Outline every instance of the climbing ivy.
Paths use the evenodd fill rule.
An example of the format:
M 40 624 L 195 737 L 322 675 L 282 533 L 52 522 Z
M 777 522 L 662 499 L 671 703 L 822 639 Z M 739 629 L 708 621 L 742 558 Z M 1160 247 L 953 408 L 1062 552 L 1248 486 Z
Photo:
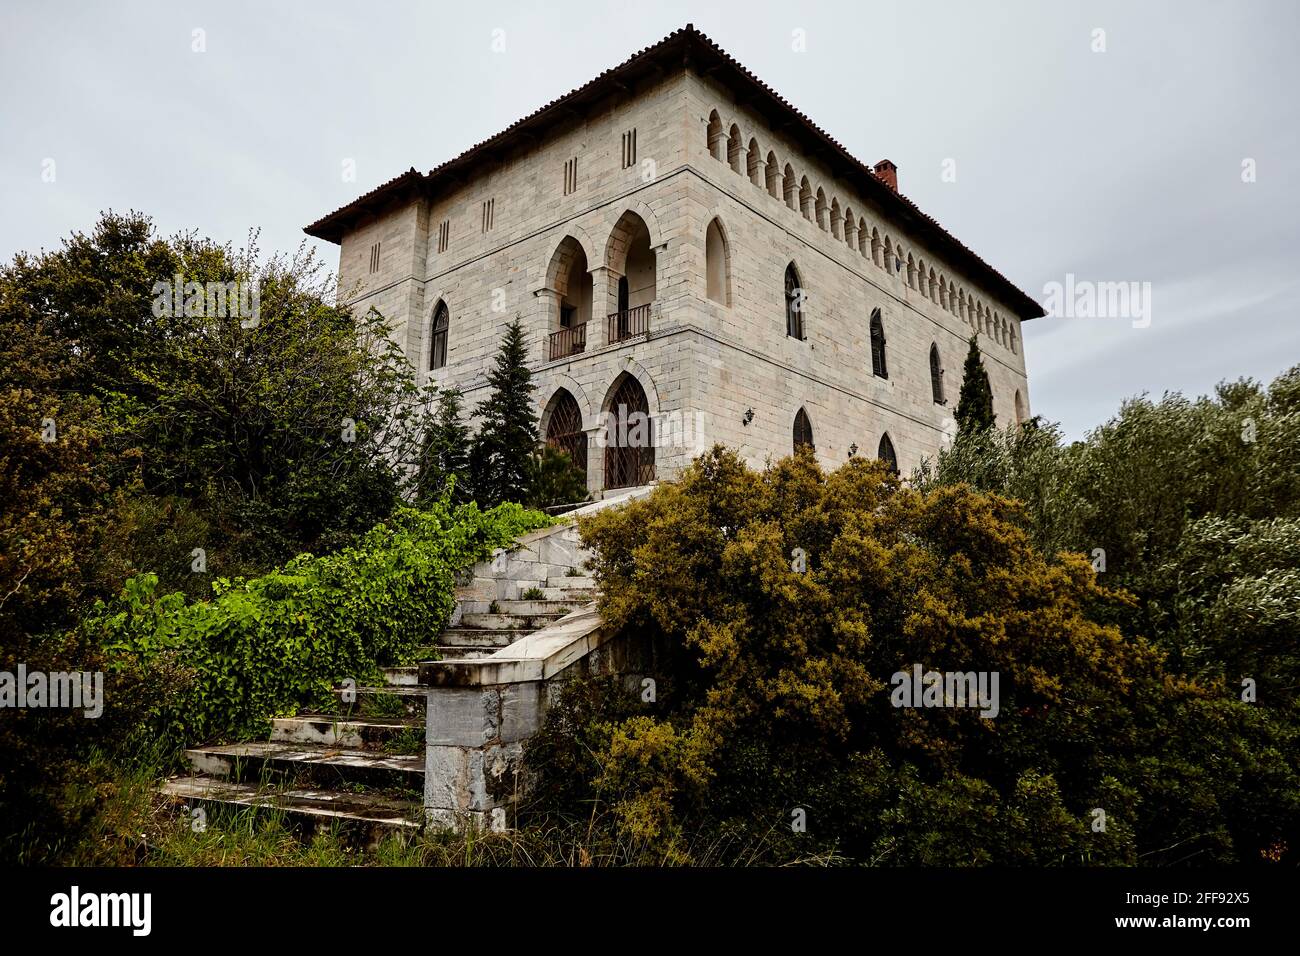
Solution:
M 182 593 L 157 594 L 157 575 L 144 573 L 129 580 L 117 600 L 99 603 L 85 625 L 119 665 L 179 663 L 187 679 L 154 706 L 159 732 L 180 742 L 264 737 L 271 717 L 290 714 L 303 705 L 322 702 L 341 681 L 351 678 L 360 686 L 376 678 L 379 666 L 400 663 L 445 626 L 454 604 L 454 573 L 525 533 L 551 523 L 545 515 L 508 503 L 484 512 L 473 503 L 452 508 L 441 502 L 428 510 L 399 509 L 390 520 L 367 532 L 356 546 L 325 556 L 300 555 L 272 573 L 249 579 L 217 579 L 210 600 L 190 603 Z

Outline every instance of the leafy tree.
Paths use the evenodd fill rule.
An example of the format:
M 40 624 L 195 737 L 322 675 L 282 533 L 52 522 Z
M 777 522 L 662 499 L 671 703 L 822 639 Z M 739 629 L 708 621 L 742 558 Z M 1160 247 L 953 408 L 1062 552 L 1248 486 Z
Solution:
M 625 831 L 676 858 L 687 858 L 704 836 L 740 829 L 773 842 L 777 859 L 832 851 L 861 862 L 897 864 L 1032 864 L 1259 860 L 1300 839 L 1300 764 L 1297 728 L 1241 701 L 1232 688 L 1183 680 L 1167 671 L 1160 653 L 1142 638 L 1098 619 L 1098 609 L 1128 607 L 1134 599 L 1105 587 L 1086 559 L 1076 554 L 1047 555 L 1027 536 L 1020 504 L 961 484 L 920 491 L 903 486 L 878 462 L 855 458 L 828 474 L 804 451 L 755 473 L 731 451 L 716 448 L 650 496 L 582 520 L 583 537 L 595 550 L 603 619 L 614 631 L 667 649 L 659 665 L 677 688 L 673 704 L 658 713 L 600 719 L 584 735 L 598 766 L 591 786 Z M 998 713 L 989 719 L 968 707 L 895 707 L 891 686 L 918 663 L 924 670 L 999 675 Z M 806 808 L 809 830 L 803 837 L 788 836 L 791 808 Z M 1098 806 L 1108 815 L 1104 832 L 1091 827 Z
M 475 408 L 480 424 L 474 443 L 473 470 L 476 499 L 483 505 L 490 506 L 509 501 L 524 502 L 530 500 L 529 482 L 532 457 L 539 442 L 537 419 L 533 409 L 532 394 L 535 389 L 526 362 L 526 345 L 520 321 L 517 317 L 507 328 L 492 370 L 488 373 L 489 396 Z
M 338 306 L 323 264 L 304 251 L 263 260 L 254 237 L 242 251 L 188 234 L 161 240 L 145 215 L 106 213 L 89 236 L 76 232 L 58 251 L 19 255 L 0 271 L 0 322 L 19 328 L 38 328 L 68 360 L 48 384 L 70 408 L 94 401 L 102 412 L 105 447 L 138 463 L 111 482 L 116 491 L 138 480 L 122 510 L 126 525 L 120 537 L 121 579 L 136 569 L 159 572 L 167 586 L 205 592 L 211 578 L 191 573 L 192 550 L 204 548 L 211 571 L 229 574 L 260 571 L 303 550 L 329 550 L 368 528 L 397 505 L 407 471 L 418 459 L 420 425 L 428 401 L 379 313 L 356 316 Z M 228 284 L 239 292 L 233 303 L 211 292 Z
M 963 376 L 955 417 L 958 424 L 958 433 L 983 432 L 993 427 L 995 423 L 992 394 L 986 370 L 983 365 L 976 335 L 972 334 L 969 343 L 968 353 L 964 363 Z
M 529 485 L 532 505 L 539 508 L 546 508 L 588 501 L 589 496 L 585 474 L 575 466 L 567 451 L 548 445 L 543 445 L 537 449 L 530 459 Z
M 441 390 L 437 400 L 436 408 L 426 428 L 416 485 L 416 500 L 428 502 L 448 493 L 454 503 L 461 504 L 473 499 L 470 463 L 471 438 L 469 429 L 462 419 L 462 394 L 455 388 Z
M 1255 681 L 1262 707 L 1296 707 L 1300 654 L 1286 636 L 1300 616 L 1295 523 L 1300 509 L 1300 366 L 1281 374 L 1267 389 L 1251 381 L 1220 384 L 1213 395 L 1191 400 L 1176 394 L 1125 401 L 1117 415 L 1076 443 L 1064 445 L 1055 426 L 964 435 L 914 476 L 920 488 L 966 483 L 1025 502 L 1018 520 L 1044 552 L 1073 551 L 1087 554 L 1108 586 L 1133 592 L 1137 601 L 1104 612 L 1126 632 L 1144 634 L 1169 654 L 1169 667 L 1185 674 L 1237 686 L 1246 677 Z

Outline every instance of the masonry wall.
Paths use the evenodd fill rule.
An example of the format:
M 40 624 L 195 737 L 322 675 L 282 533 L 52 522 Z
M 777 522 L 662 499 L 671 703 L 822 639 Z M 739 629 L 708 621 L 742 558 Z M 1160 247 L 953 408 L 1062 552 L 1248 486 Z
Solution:
M 341 285 L 355 308 L 377 307 L 389 320 L 421 377 L 462 389 L 469 411 L 485 396 L 485 377 L 508 323 L 518 315 L 526 331 L 544 429 L 552 395 L 563 386 L 578 401 L 589 443 L 589 487 L 603 488 L 600 415 L 623 373 L 637 378 L 661 427 L 656 456 L 659 477 L 669 477 L 714 440 L 739 448 L 754 465 L 791 452 L 793 419 L 802 406 L 812 421 L 818 456 L 831 466 L 851 452 L 875 456 L 881 435 L 888 432 L 905 474 L 955 430 L 952 420 L 973 319 L 959 316 L 880 266 L 880 256 L 832 234 L 747 177 L 710 155 L 708 127 L 713 112 L 786 165 L 895 244 L 939 273 L 1018 332 L 1012 312 L 903 232 L 883 213 L 707 79 L 681 72 L 609 102 L 542 143 L 500 161 L 453 193 L 393 210 L 345 236 L 340 255 Z M 615 310 L 621 250 L 620 223 L 644 221 L 655 257 L 651 335 L 615 345 L 605 341 L 604 315 Z M 554 270 L 567 238 L 581 246 L 591 273 L 593 302 L 584 353 L 550 362 L 546 344 L 559 316 Z M 1015 392 L 1030 414 L 1022 351 L 983 332 L 980 338 L 1000 424 L 1015 420 Z M 728 262 L 726 303 L 707 298 L 705 229 L 715 217 L 724 229 Z M 807 299 L 804 341 L 786 336 L 783 274 L 795 262 Z M 441 300 L 451 312 L 446 368 L 429 371 L 432 315 Z M 889 379 L 872 376 L 868 317 L 880 307 L 887 339 Z M 929 368 L 931 342 L 941 354 L 947 405 L 932 399 Z M 637 162 L 624 169 L 623 133 L 637 129 Z M 565 162 L 577 158 L 577 189 L 565 192 Z M 650 276 L 629 275 L 634 307 Z M 483 204 L 491 200 L 493 224 L 485 230 Z M 378 270 L 370 271 L 373 244 L 379 243 Z M 438 248 L 445 221 L 447 248 Z
M 712 427 L 717 438 L 743 449 L 753 462 L 792 451 L 794 416 L 802 406 L 810 417 L 819 458 L 831 466 L 845 459 L 854 444 L 859 454 L 875 455 L 881 435 L 888 432 L 905 474 L 956 429 L 953 417 L 972 325 L 907 283 L 905 274 L 891 275 L 874 260 L 869 242 L 864 251 L 787 206 L 782 181 L 779 198 L 768 193 L 765 169 L 757 184 L 749 179 L 747 154 L 738 173 L 730 166 L 725 142 L 718 160 L 709 150 L 709 119 L 716 110 L 727 135 L 737 125 L 746 153 L 754 140 L 765 163 L 774 152 L 784 177 L 786 164 L 827 196 L 882 235 L 888 234 L 905 252 L 950 277 L 1014 328 L 1017 347 L 981 332 L 979 340 L 1001 425 L 1015 420 L 1015 394 L 1020 391 L 1023 416 L 1029 415 L 1028 390 L 1018 326 L 1010 309 L 911 238 L 867 200 L 733 99 L 724 88 L 691 74 L 686 84 L 692 131 L 686 150 L 693 170 L 690 207 L 698 225 L 696 302 L 702 332 L 696 370 L 700 390 L 717 414 Z M 704 229 L 715 216 L 723 225 L 730 261 L 729 306 L 705 297 Z M 794 262 L 806 297 L 803 341 L 786 336 L 784 278 L 787 264 Z M 887 343 L 888 379 L 872 375 L 869 322 L 873 308 L 881 309 Z M 937 344 L 944 372 L 945 406 L 933 402 L 928 353 Z M 748 426 L 741 423 L 748 408 L 756 413 Z

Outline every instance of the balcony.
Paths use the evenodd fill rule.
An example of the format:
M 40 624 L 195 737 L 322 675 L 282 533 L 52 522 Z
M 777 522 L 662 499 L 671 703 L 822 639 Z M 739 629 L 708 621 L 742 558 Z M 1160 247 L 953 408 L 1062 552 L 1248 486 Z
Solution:
M 607 343 L 614 344 L 631 339 L 637 336 L 646 334 L 650 329 L 650 319 L 653 302 L 610 314 L 606 318 L 607 328 Z
M 566 328 L 562 328 L 550 334 L 549 339 L 549 360 L 553 361 L 585 352 L 586 339 L 586 322 Z

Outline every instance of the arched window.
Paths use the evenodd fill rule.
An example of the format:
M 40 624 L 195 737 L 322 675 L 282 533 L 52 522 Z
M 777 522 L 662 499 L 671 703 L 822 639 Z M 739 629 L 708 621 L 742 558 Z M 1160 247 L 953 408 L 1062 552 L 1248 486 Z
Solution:
M 819 187 L 816 192 L 815 205 L 815 220 L 818 227 L 824 231 L 829 230 L 828 217 L 828 207 L 825 194 L 823 189 Z
M 747 169 L 748 177 L 752 183 L 760 188 L 764 188 L 764 164 L 759 145 L 756 139 L 751 139 L 748 149 L 747 158 Z
M 1013 353 L 1018 353 L 1016 326 L 1016 322 L 1013 318 L 1009 331 L 1009 342 L 1010 348 Z
M 891 474 L 897 476 L 899 471 L 896 453 L 890 437 L 886 433 L 882 435 L 878 448 L 877 457 L 886 464 Z
M 787 324 L 787 336 L 801 340 L 805 339 L 805 334 L 803 318 L 803 309 L 805 302 L 805 298 L 798 274 L 792 262 L 787 267 L 784 280 Z
M 868 257 L 871 253 L 869 248 L 870 242 L 867 232 L 866 220 L 859 216 L 857 237 L 859 253 L 864 257 Z
M 781 173 L 778 161 L 774 152 L 769 152 L 765 171 L 766 179 L 766 191 L 774 198 L 781 199 Z
M 636 378 L 624 371 L 616 381 L 605 404 L 606 437 L 604 488 L 611 489 L 646 485 L 655 480 L 655 462 L 654 433 L 646 393 Z
M 843 236 L 843 215 L 837 197 L 833 197 L 830 206 L 830 230 L 833 237 L 840 240 Z
M 812 221 L 814 214 L 814 197 L 810 183 L 806 176 L 802 180 L 800 185 L 799 200 L 801 213 L 805 219 Z
M 719 220 L 715 218 L 709 224 L 706 230 L 706 292 L 709 299 L 725 306 L 730 305 L 729 256 L 725 236 L 722 230 Z
M 917 287 L 916 278 L 916 268 L 914 258 L 910 252 L 907 257 L 906 268 L 906 280 L 908 287 L 915 289 Z
M 884 268 L 884 264 L 882 256 L 882 245 L 878 231 L 873 228 L 871 234 L 871 257 L 874 264 L 878 267 Z
M 943 384 L 943 371 L 938 350 L 936 344 L 932 343 L 929 358 L 933 400 L 935 404 L 942 405 L 946 403 Z
M 1014 394 L 1014 411 L 1016 424 L 1019 426 L 1024 424 L 1024 406 L 1022 397 L 1020 391 L 1016 390 Z
M 844 214 L 842 232 L 845 243 L 852 251 L 856 246 L 856 221 L 851 207 L 846 207 Z
M 783 184 L 783 194 L 786 205 L 792 210 L 799 211 L 799 186 L 792 166 L 787 164 L 784 171 Z
M 796 451 L 803 446 L 815 451 L 812 426 L 809 418 L 804 409 L 800 408 L 796 414 L 793 426 L 793 446 Z
M 565 452 L 569 457 L 574 467 L 585 476 L 587 471 L 587 435 L 583 432 L 581 411 L 573 395 L 561 387 L 551 398 L 546 412 L 545 441 L 547 445 Z
M 429 370 L 433 370 L 445 367 L 447 360 L 449 320 L 449 311 L 445 303 L 440 300 L 435 309 L 432 324 Z
M 742 157 L 744 152 L 739 127 L 733 124 L 731 128 L 727 144 L 728 156 L 728 163 L 731 169 L 738 174 L 742 174 Z
M 870 321 L 870 334 L 872 365 L 873 376 L 888 379 L 888 374 L 886 352 L 886 342 L 880 309 L 873 309 Z
M 721 120 L 716 110 L 711 112 L 707 128 L 707 145 L 710 155 L 715 159 L 722 162 L 725 137 Z

